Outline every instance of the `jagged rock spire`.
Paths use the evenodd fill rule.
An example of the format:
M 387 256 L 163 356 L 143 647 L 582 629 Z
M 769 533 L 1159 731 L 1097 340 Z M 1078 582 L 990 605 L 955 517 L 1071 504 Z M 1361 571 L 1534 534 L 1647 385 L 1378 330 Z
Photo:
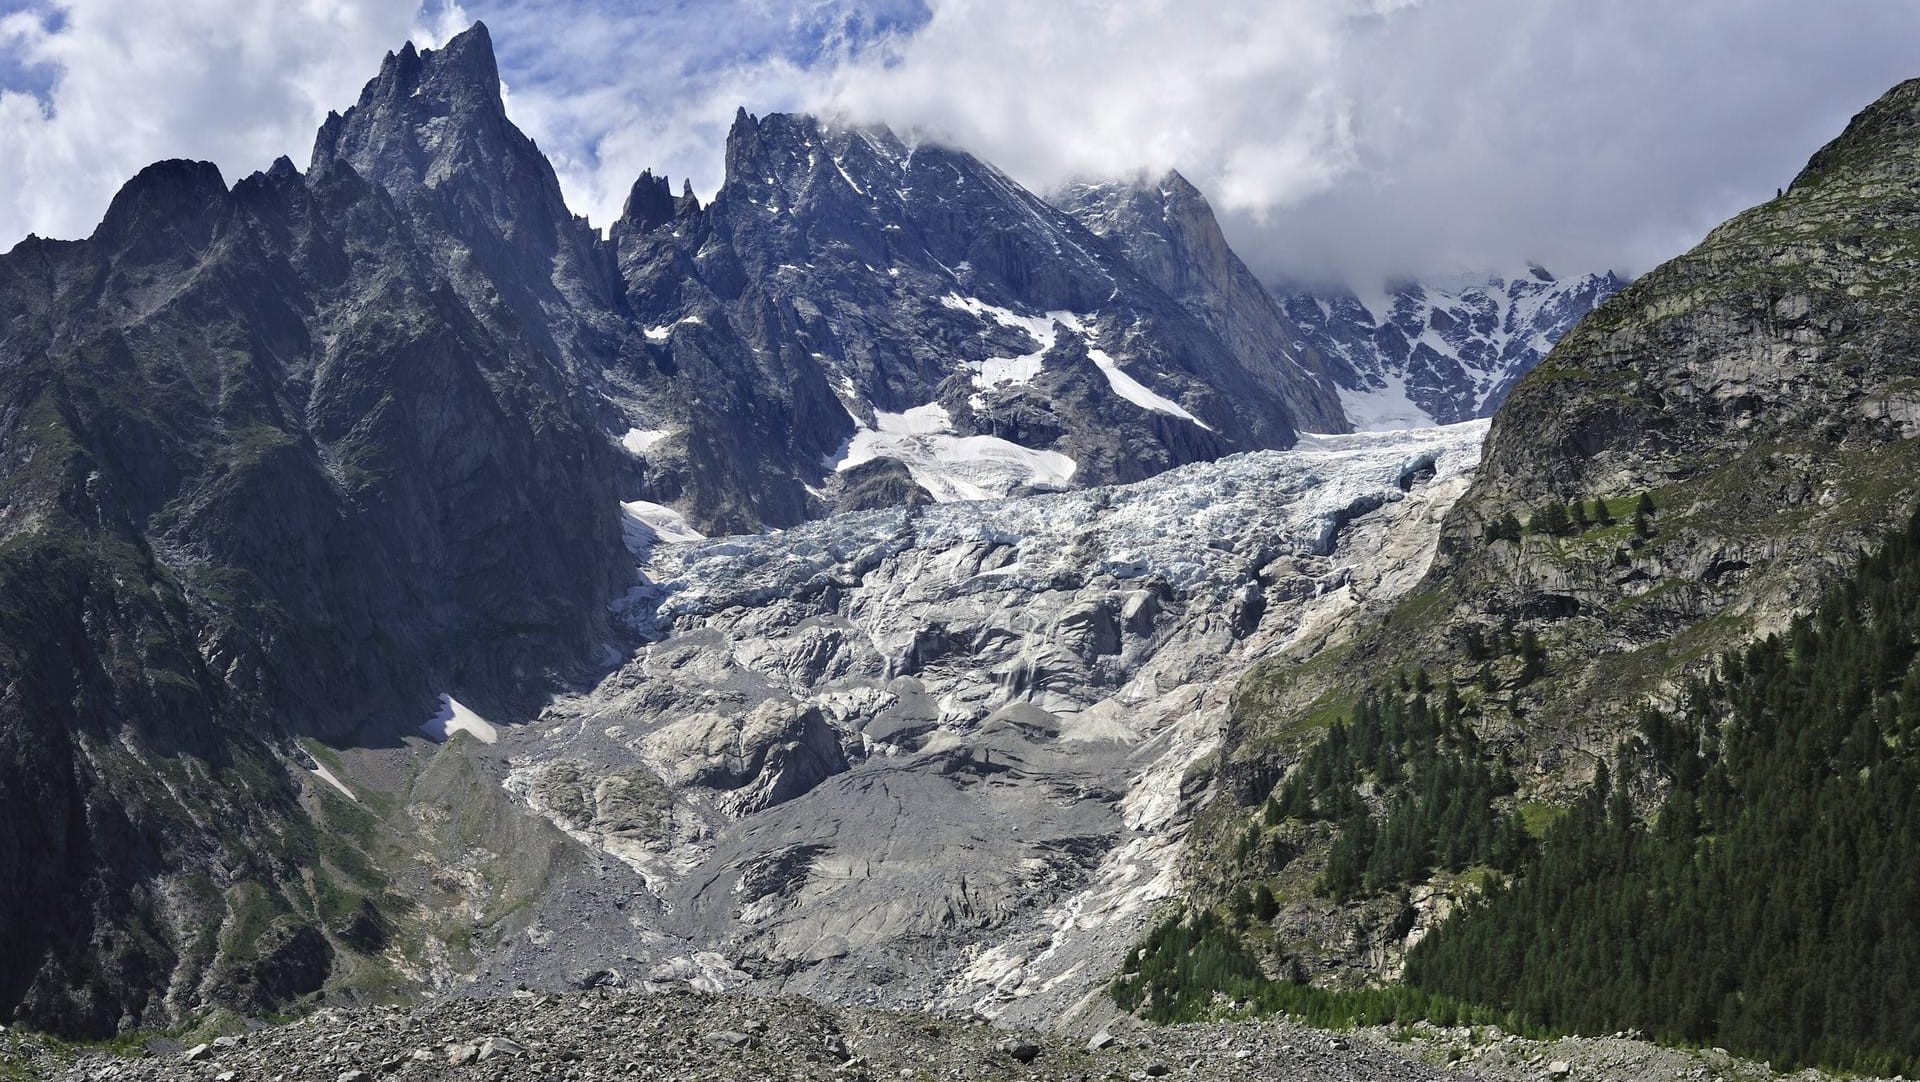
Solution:
M 571 368 L 586 348 L 577 329 L 583 321 L 609 322 L 615 292 L 608 263 L 595 249 L 599 238 L 568 209 L 552 166 L 531 140 L 506 116 L 490 35 L 480 22 L 437 49 L 416 50 L 411 43 L 387 57 L 352 109 L 327 119 L 316 140 L 309 176 L 318 179 L 341 162 L 388 191 L 423 236 L 453 238 L 467 254 L 455 259 L 449 246 L 433 248 L 453 284 L 482 313 L 493 311 L 501 299 L 532 338 Z M 568 298 L 582 294 L 600 297 L 602 305 L 584 315 Z
M 379 73 L 365 85 L 355 106 L 343 115 L 330 112 L 316 139 L 309 171 L 317 175 L 338 158 L 348 160 L 364 174 L 375 175 L 390 187 L 397 177 L 377 159 L 394 157 L 394 144 L 406 130 L 419 144 L 412 157 L 425 163 L 446 141 L 490 129 L 498 137 L 508 128 L 491 41 L 484 24 L 477 22 L 438 50 L 418 50 L 408 41 L 399 52 L 386 54 Z M 426 120 L 448 118 L 447 130 L 425 132 L 420 130 Z
M 677 208 L 668 179 L 664 174 L 657 177 L 647 168 L 635 181 L 624 204 L 621 218 L 614 228 L 615 235 L 647 232 L 673 219 Z

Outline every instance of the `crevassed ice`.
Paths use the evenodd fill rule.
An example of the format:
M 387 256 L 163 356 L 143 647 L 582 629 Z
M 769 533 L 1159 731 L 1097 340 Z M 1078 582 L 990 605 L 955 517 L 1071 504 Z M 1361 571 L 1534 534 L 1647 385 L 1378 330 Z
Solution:
M 1485 419 L 1438 427 L 1332 435 L 1304 434 L 1292 450 L 1250 452 L 1183 466 L 1132 484 L 926 510 L 915 519 L 916 543 L 937 548 L 956 539 L 991 538 L 1016 545 L 1024 573 L 1040 576 L 1097 565 L 1129 578 L 1151 571 L 1181 590 L 1237 588 L 1244 580 L 1243 558 L 1229 558 L 1209 545 L 1214 538 L 1258 538 L 1281 549 L 1311 550 L 1349 507 L 1376 494 L 1398 500 L 1404 473 L 1423 459 L 1436 463 L 1442 476 L 1473 467 L 1489 424 Z M 838 516 L 797 526 L 777 538 L 750 536 L 712 540 L 669 549 L 658 582 L 674 581 L 676 610 L 705 611 L 739 603 L 736 596 L 763 590 L 773 579 L 801 583 L 864 547 L 890 545 L 898 526 L 885 512 Z

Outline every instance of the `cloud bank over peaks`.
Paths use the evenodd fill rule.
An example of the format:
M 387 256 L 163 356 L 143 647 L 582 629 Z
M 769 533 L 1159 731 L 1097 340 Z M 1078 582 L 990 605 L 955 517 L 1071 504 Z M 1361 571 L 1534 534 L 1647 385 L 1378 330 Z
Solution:
M 572 207 L 604 227 L 643 168 L 691 182 L 704 199 L 721 184 L 724 137 L 735 112 L 809 111 L 857 122 L 876 122 L 969 149 L 1041 192 L 1075 178 L 1153 176 L 1177 167 L 1210 197 L 1233 244 L 1265 279 L 1374 288 L 1387 280 L 1485 270 L 1514 273 L 1532 260 L 1562 274 L 1610 268 L 1633 274 L 1687 247 L 1722 219 L 1770 195 L 1857 110 L 1920 68 L 1920 5 L 1828 0 L 1815 19 L 1791 0 L 1711 0 L 1687 5 L 1601 0 L 973 0 L 431 0 L 421 7 L 370 0 L 261 4 L 250 0 L 54 0 L 0 16 L 0 247 L 27 233 L 84 236 L 123 179 L 159 157 L 210 158 L 232 179 L 285 153 L 300 162 L 326 110 L 344 107 L 403 39 L 432 45 L 475 18 L 487 21 L 498 51 L 510 114 L 552 159 Z
M 942 0 L 916 32 L 841 65 L 814 104 L 900 127 L 919 127 L 987 156 L 1028 185 L 1049 188 L 1069 178 L 1179 169 L 1210 196 L 1237 248 L 1269 279 L 1379 281 L 1472 269 L 1516 271 L 1531 260 L 1565 272 L 1613 268 L 1636 273 L 1690 245 L 1716 223 L 1771 194 L 1856 111 L 1920 67 L 1920 6 L 1837 0 L 1816 19 L 1788 0 L 1734 0 L 1653 6 L 1629 0 L 1215 0 L 1201 7 L 1153 0 L 1069 0 L 1041 5 L 989 0 Z

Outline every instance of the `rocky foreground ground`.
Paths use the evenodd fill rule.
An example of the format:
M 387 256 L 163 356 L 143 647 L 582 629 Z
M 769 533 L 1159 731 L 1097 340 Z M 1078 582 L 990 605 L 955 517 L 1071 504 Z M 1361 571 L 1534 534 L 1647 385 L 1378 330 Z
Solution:
M 1664 1049 L 1624 1037 L 1533 1042 L 1484 1030 L 1371 1030 L 1332 1034 L 1273 1019 L 1164 1027 L 1116 1026 L 1088 1038 L 1013 1032 L 976 1019 L 834 1008 L 799 999 L 597 990 L 582 994 L 442 1001 L 417 1008 L 324 1009 L 293 1023 L 199 1041 L 152 1040 L 131 1053 L 67 1047 L 21 1033 L 0 1034 L 0 1079 L 231 1082 L 377 1082 L 383 1080 L 725 1080 L 1021 1079 L 1036 1082 L 1150 1079 L 1358 1082 L 1455 1079 L 1750 1079 L 1774 1077 L 1765 1066 L 1733 1060 L 1721 1053 Z

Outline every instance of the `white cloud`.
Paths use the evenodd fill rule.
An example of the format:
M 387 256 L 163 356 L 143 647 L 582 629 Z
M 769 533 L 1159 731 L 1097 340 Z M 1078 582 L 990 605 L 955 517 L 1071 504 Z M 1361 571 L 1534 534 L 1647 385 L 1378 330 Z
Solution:
M 146 164 L 165 158 L 205 159 L 218 163 L 229 182 L 285 153 L 304 167 L 316 128 L 328 109 L 349 106 L 384 54 L 409 37 L 429 43 L 465 19 L 457 7 L 435 1 L 426 10 L 385 0 L 317 0 L 272 4 L 249 0 L 62 0 L 57 4 L 0 18 L 0 47 L 19 64 L 52 74 L 45 97 L 17 90 L 0 91 L 0 246 L 31 232 L 64 238 L 89 234 L 120 184 Z
M 1785 182 L 1814 149 L 1889 85 L 1920 70 L 1920 5 L 1828 0 L 1815 19 L 1795 0 L 1732 0 L 1655 4 L 1634 0 L 949 0 L 659 0 L 640 9 L 612 0 L 463 0 L 461 7 L 382 0 L 182 0 L 66 0 L 60 14 L 0 17 L 0 70 L 10 54 L 57 73 L 46 97 L 0 93 L 0 245 L 30 229 L 65 237 L 88 233 L 115 187 L 147 161 L 172 156 L 211 158 L 232 178 L 285 152 L 301 163 L 324 111 L 347 106 L 399 41 L 443 38 L 469 15 L 488 21 L 511 92 L 509 112 L 548 152 L 575 209 L 606 225 L 643 167 L 691 179 L 704 197 L 720 184 L 722 140 L 737 104 L 757 113 L 804 108 L 920 129 L 973 150 L 1037 189 L 1077 175 L 1122 175 L 1178 167 L 1212 197 L 1236 246 L 1262 274 L 1357 279 L 1542 262 L 1557 270 L 1644 269 Z
M 1166 0 L 1056 0 L 1048 4 L 945 0 L 920 32 L 882 55 L 866 54 L 838 72 L 819 102 L 862 117 L 919 127 L 981 151 L 1029 184 L 1050 187 L 1077 175 L 1121 175 L 1140 170 L 1197 169 L 1210 176 L 1215 197 L 1227 207 L 1265 210 L 1321 191 L 1351 168 L 1354 148 L 1340 86 L 1342 57 L 1351 21 L 1375 8 L 1358 0 L 1273 0 L 1195 5 Z
M 1111 175 L 1178 168 L 1210 195 L 1238 249 L 1267 276 L 1370 278 L 1471 269 L 1515 269 L 1527 259 L 1568 270 L 1641 270 L 1695 242 L 1710 226 L 1772 193 L 1855 112 L 1897 81 L 1920 73 L 1920 5 L 1831 0 L 1815 18 L 1796 0 L 1658 4 L 1629 0 L 1214 0 L 1201 6 L 1164 0 L 938 0 L 926 27 L 882 56 L 866 53 L 840 69 L 816 102 L 901 125 L 922 125 L 1000 163 L 1025 183 L 1046 188 L 1074 174 Z
M 1635 273 L 1688 246 L 1723 218 L 1769 195 L 1856 110 L 1920 67 L 1920 5 L 1831 0 L 1814 20 L 1797 0 L 1651 4 L 1636 0 L 1164 0 L 930 0 L 927 18 L 890 34 L 826 33 L 827 45 L 799 58 L 777 46 L 805 27 L 851 23 L 872 6 L 841 0 L 787 4 L 740 0 L 668 8 L 643 21 L 596 15 L 583 27 L 545 0 L 471 0 L 495 26 L 497 41 L 555 58 L 516 100 L 516 115 L 554 155 L 569 197 L 601 223 L 609 220 L 641 167 L 692 178 L 703 195 L 720 183 L 720 142 L 736 103 L 758 112 L 803 108 L 922 130 L 977 152 L 1040 190 L 1077 175 L 1125 175 L 1179 168 L 1212 197 L 1236 246 L 1263 275 L 1375 282 L 1386 276 L 1513 268 L 1534 259 L 1564 272 L 1612 267 Z

